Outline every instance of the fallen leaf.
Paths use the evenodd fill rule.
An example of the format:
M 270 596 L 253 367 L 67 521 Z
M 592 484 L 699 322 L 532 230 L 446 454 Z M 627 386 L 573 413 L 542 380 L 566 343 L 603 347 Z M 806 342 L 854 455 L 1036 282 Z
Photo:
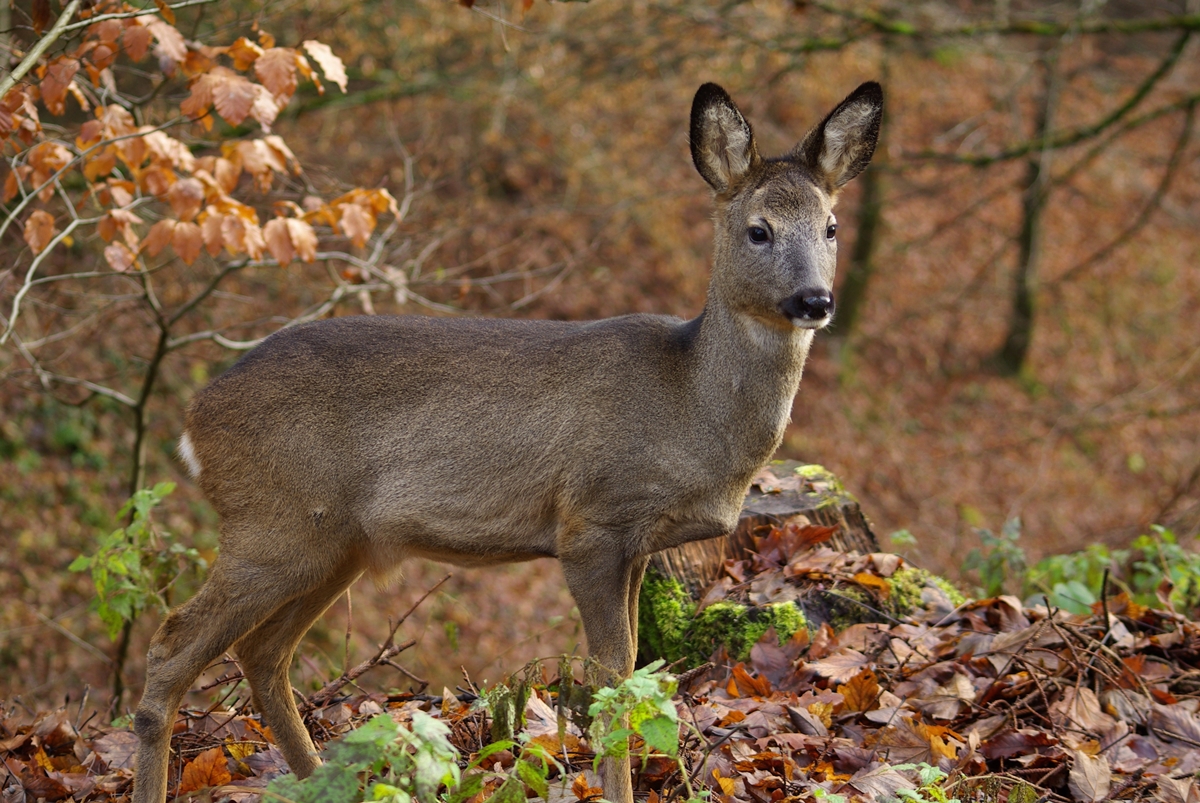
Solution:
M 220 786 L 229 782 L 232 778 L 228 768 L 228 762 L 221 747 L 216 747 L 201 753 L 184 766 L 178 792 L 181 794 L 209 787 Z
M 1095 803 L 1108 797 L 1112 775 L 1108 761 L 1104 756 L 1091 756 L 1079 750 L 1071 751 L 1073 764 L 1068 777 L 1068 786 L 1074 799 L 1086 803 Z

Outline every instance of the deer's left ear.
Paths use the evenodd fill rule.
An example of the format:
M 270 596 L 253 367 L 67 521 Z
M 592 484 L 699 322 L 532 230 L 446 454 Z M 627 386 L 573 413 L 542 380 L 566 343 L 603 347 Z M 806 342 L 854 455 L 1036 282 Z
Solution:
M 834 192 L 862 172 L 870 162 L 877 144 L 883 106 L 882 87 L 876 82 L 868 82 L 861 85 L 841 102 L 821 123 L 810 131 L 790 155 L 792 159 L 802 162 L 824 183 L 828 191 Z

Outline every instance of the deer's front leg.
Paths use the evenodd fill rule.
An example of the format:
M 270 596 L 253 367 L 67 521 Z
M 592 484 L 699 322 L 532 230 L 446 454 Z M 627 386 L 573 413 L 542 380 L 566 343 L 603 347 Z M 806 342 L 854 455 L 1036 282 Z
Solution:
M 636 646 L 636 615 L 637 593 L 646 562 L 644 558 L 627 558 L 615 550 L 608 551 L 596 550 L 580 555 L 568 555 L 561 558 L 565 579 L 580 611 L 587 639 L 590 660 L 586 680 L 591 686 L 612 685 L 629 676 L 633 669 Z M 626 757 L 606 759 L 601 762 L 600 773 L 605 798 L 613 803 L 633 803 L 630 760 Z M 621 542 L 617 539 L 600 536 L 588 540 L 608 546 Z

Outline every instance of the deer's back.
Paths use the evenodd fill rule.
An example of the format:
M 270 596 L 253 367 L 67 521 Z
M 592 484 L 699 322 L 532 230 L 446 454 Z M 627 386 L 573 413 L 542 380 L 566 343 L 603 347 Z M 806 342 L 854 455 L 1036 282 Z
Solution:
M 202 470 L 198 480 L 224 519 L 268 516 L 312 532 L 350 529 L 402 544 L 409 554 L 478 556 L 481 543 L 494 545 L 497 559 L 557 553 L 556 535 L 571 516 L 620 528 L 649 526 L 682 497 L 704 494 L 704 461 L 695 454 L 696 401 L 688 378 L 696 325 L 668 317 L 639 315 L 584 323 L 382 316 L 339 318 L 299 326 L 274 334 L 196 396 L 188 411 L 186 432 Z M 480 538 L 481 526 L 494 533 Z

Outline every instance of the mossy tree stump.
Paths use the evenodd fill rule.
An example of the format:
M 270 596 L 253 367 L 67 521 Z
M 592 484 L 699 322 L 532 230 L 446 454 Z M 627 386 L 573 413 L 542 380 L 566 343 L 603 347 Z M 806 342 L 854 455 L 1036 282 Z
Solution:
M 724 646 L 734 659 L 746 659 L 752 646 L 772 627 L 782 642 L 813 620 L 812 606 L 786 602 L 758 606 L 722 600 L 701 606 L 706 591 L 724 574 L 725 561 L 747 558 L 754 550 L 754 538 L 791 522 L 836 528 L 826 544 L 841 552 L 878 553 L 878 542 L 858 502 L 829 471 L 818 465 L 807 465 L 792 461 L 776 461 L 769 464 L 748 492 L 737 528 L 727 537 L 695 542 L 658 553 L 651 559 L 639 604 L 639 661 L 646 662 L 661 657 L 673 662 L 683 658 L 688 666 L 700 664 L 719 646 Z M 830 612 L 817 612 L 817 619 L 828 620 Z

